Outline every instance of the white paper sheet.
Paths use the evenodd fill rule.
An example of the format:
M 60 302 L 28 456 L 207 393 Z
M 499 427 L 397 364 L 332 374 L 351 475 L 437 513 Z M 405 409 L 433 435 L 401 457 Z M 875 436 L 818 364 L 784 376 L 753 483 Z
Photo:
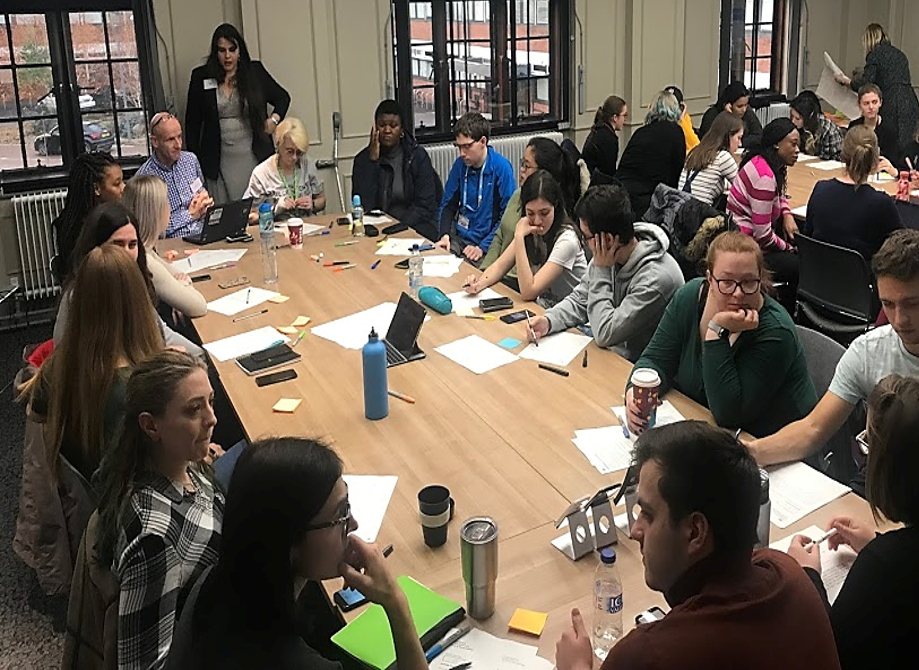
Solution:
M 828 52 L 824 51 L 823 56 L 825 66 L 829 68 L 834 76 L 839 74 L 843 74 L 842 69 L 837 65 Z
M 433 256 L 425 256 L 423 260 L 423 276 L 428 277 L 438 277 L 442 278 L 451 277 L 458 272 L 463 261 L 461 258 L 451 255 L 437 255 Z
M 453 311 L 459 314 L 458 310 L 471 310 L 479 307 L 479 300 L 499 298 L 502 296 L 489 287 L 474 295 L 469 294 L 462 290 L 453 293 L 447 294 L 453 305 Z
M 806 162 L 816 160 L 818 160 L 819 157 L 802 153 L 798 153 L 797 162 Z
M 803 218 L 806 217 L 807 205 L 803 205 L 798 207 L 791 210 L 791 214 L 795 216 L 799 216 Z
M 785 528 L 807 515 L 846 493 L 850 488 L 833 480 L 802 462 L 796 462 L 778 466 L 767 468 L 769 475 L 769 489 L 771 504 L 771 522 L 780 528 Z
M 190 274 L 224 263 L 233 263 L 238 262 L 248 249 L 227 249 L 225 250 L 200 250 L 190 255 L 185 258 L 174 261 L 171 266 L 175 272 Z
M 857 118 L 861 115 L 857 94 L 848 87 L 840 85 L 835 79 L 835 74 L 842 74 L 842 70 L 835 63 L 828 53 L 824 51 L 824 64 L 815 94 L 851 120 Z
M 686 420 L 684 416 L 667 400 L 664 400 L 662 404 L 656 409 L 655 426 L 661 426 Z M 611 409 L 621 424 L 626 425 L 626 411 L 625 406 L 616 406 Z M 632 439 L 636 439 L 634 435 Z
M 265 290 L 258 287 L 246 287 L 208 303 L 207 306 L 209 311 L 231 316 L 243 311 L 257 306 L 273 297 L 279 295 L 277 292 Z
M 590 429 L 576 430 L 575 437 L 572 441 L 598 471 L 602 474 L 607 474 L 617 471 L 627 469 L 631 462 L 631 455 L 634 443 L 630 438 L 625 436 L 621 425 Z
M 561 332 L 541 338 L 538 345 L 531 343 L 519 353 L 519 357 L 557 366 L 564 367 L 570 364 L 590 342 L 592 338 L 581 334 L 570 332 Z
M 386 215 L 374 215 L 366 213 L 364 215 L 364 223 L 377 226 L 385 226 L 391 223 L 395 223 L 393 219 Z
M 517 360 L 517 356 L 502 348 L 485 340 L 477 335 L 472 335 L 435 348 L 436 351 L 458 364 L 477 374 L 481 374 Z
M 367 542 L 375 542 L 381 526 L 398 478 L 394 476 L 346 475 L 342 476 L 348 487 L 348 497 L 353 518 L 360 524 L 354 534 Z
M 449 670 L 455 666 L 465 662 L 472 662 L 472 669 L 505 670 L 547 670 L 553 667 L 551 663 L 537 656 L 537 647 L 498 637 L 474 627 L 470 632 L 446 649 L 430 663 L 430 670 Z
M 303 227 L 302 235 L 305 236 L 324 230 L 327 230 L 327 226 L 312 224 L 304 222 Z
M 291 340 L 284 335 L 280 334 L 274 327 L 266 326 L 256 330 L 250 331 L 204 344 L 203 347 L 215 358 L 219 361 L 234 359 L 254 352 L 263 350 L 279 342 L 287 343 Z
M 315 326 L 311 329 L 312 334 L 332 341 L 348 349 L 361 349 L 366 342 L 372 327 L 380 338 L 385 337 L 397 307 L 396 303 L 386 302 L 369 309 L 323 324 Z
M 809 168 L 817 169 L 827 171 L 843 168 L 845 164 L 839 161 L 831 160 L 827 160 L 823 161 L 819 161 L 808 165 Z
M 390 238 L 376 251 L 376 255 L 383 255 L 406 256 L 411 255 L 413 246 L 418 245 L 419 247 L 429 242 L 421 238 Z
M 820 544 L 821 570 L 821 578 L 826 589 L 829 602 L 831 606 L 835 601 L 854 562 L 857 554 L 847 546 L 840 546 L 837 551 L 830 550 L 827 541 Z M 794 535 L 804 535 L 813 539 L 821 537 L 825 531 L 816 526 L 811 526 L 798 533 L 795 533 L 770 544 L 771 548 L 786 552 Z
M 887 183 L 897 181 L 897 178 L 885 172 L 875 172 L 877 173 L 870 174 L 867 179 L 867 183 Z

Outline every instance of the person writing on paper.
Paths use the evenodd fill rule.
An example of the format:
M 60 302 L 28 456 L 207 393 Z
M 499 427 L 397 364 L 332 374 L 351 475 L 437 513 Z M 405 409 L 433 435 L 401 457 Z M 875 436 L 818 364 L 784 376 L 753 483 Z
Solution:
M 867 399 L 880 380 L 894 372 L 919 378 L 919 230 L 903 229 L 890 234 L 872 260 L 872 270 L 876 278 L 879 298 L 890 323 L 872 330 L 854 340 L 840 359 L 828 390 L 814 409 L 803 419 L 791 423 L 774 434 L 753 441 L 748 445 L 759 463 L 765 465 L 802 459 L 819 450 L 842 426 L 859 403 Z
M 919 542 L 919 491 L 904 473 L 915 473 L 919 467 L 919 452 L 915 447 L 915 437 L 919 432 L 919 379 L 891 374 L 882 380 L 869 396 L 867 429 L 857 438 L 862 450 L 867 452 L 867 498 L 875 520 L 903 524 L 902 528 L 881 533 L 870 522 L 843 516 L 833 518 L 825 528 L 837 531 L 828 539 L 830 551 L 846 545 L 856 552 L 857 556 L 834 603 L 830 607 L 821 577 L 820 548 L 801 536 L 794 537 L 787 552 L 801 564 L 828 606 L 842 669 L 897 668 L 913 654 L 919 629 L 919 615 L 916 611 L 916 595 L 919 590 L 919 575 L 915 568 Z
M 755 533 L 760 507 L 760 473 L 748 450 L 729 433 L 698 420 L 660 427 L 639 437 L 632 458 L 638 470 L 638 514 L 630 534 L 639 544 L 647 587 L 662 594 L 671 608 L 661 620 L 637 626 L 614 645 L 601 664 L 601 670 L 710 670 L 717 669 L 773 670 L 791 668 L 838 670 L 839 662 L 826 610 L 803 571 L 785 553 L 766 548 L 754 550 Z M 594 667 L 591 638 L 580 611 L 573 609 L 571 627 L 564 631 L 555 648 L 557 670 L 589 670 Z
M 538 338 L 573 327 L 587 325 L 598 346 L 608 348 L 631 361 L 636 360 L 650 340 L 671 297 L 685 281 L 676 260 L 668 253 L 669 239 L 659 226 L 639 222 L 633 223 L 634 217 L 625 189 L 614 185 L 592 186 L 579 200 L 575 210 L 581 232 L 593 254 L 579 285 L 565 298 L 542 315 L 531 318 L 532 331 L 528 329 L 527 339 Z
M 508 160 L 489 145 L 490 123 L 478 112 L 468 112 L 458 119 L 454 128 L 455 145 L 460 153 L 449 172 L 438 214 L 438 246 L 466 259 L 474 265 L 479 263 L 489 248 L 498 225 L 516 186 L 513 168 Z
M 857 92 L 866 84 L 872 83 L 878 86 L 885 100 L 885 116 L 888 122 L 897 132 L 898 153 L 902 151 L 911 141 L 919 120 L 919 101 L 913 88 L 908 59 L 902 51 L 892 45 L 882 26 L 876 23 L 867 25 L 862 37 L 862 44 L 865 55 L 865 65 L 861 74 L 853 78 L 840 73 L 835 76 L 837 82 Z
M 312 670 L 335 670 L 343 666 L 324 657 L 317 648 L 331 648 L 327 634 L 309 628 L 301 594 L 316 591 L 318 581 L 342 576 L 347 584 L 382 606 L 390 623 L 399 669 L 424 670 L 428 667 L 405 596 L 390 572 L 379 549 L 352 534 L 358 524 L 352 515 L 340 457 L 326 445 L 315 440 L 297 437 L 280 437 L 258 440 L 239 457 L 228 494 L 219 562 L 191 592 L 178 626 L 166 670 L 278 668 Z
M 754 111 L 750 106 L 750 91 L 740 82 L 732 82 L 723 89 L 719 98 L 704 114 L 700 124 L 699 135 L 704 137 L 710 129 L 716 117 L 723 111 L 729 111 L 744 122 L 744 131 L 742 146 L 746 148 L 760 144 L 763 128 Z
M 817 182 L 808 201 L 803 233 L 820 240 L 858 251 L 869 264 L 889 234 L 903 226 L 893 198 L 867 184 L 868 177 L 877 172 L 879 159 L 877 139 L 874 133 L 865 126 L 855 126 L 848 131 L 843 143 L 842 157 L 846 167 L 843 176 Z
M 883 119 L 880 114 L 883 100 L 880 88 L 875 84 L 865 84 L 858 90 L 858 101 L 862 116 L 851 121 L 848 127 L 849 131 L 858 126 L 863 126 L 873 131 L 877 137 L 882 162 L 879 169 L 888 172 L 894 176 L 898 176 L 896 170 L 889 162 L 898 159 L 901 153 L 898 147 L 897 128 L 890 123 L 883 123 Z
M 715 238 L 708 250 L 706 275 L 690 281 L 673 296 L 653 337 L 633 368 L 653 368 L 661 377 L 661 395 L 672 386 L 710 409 L 717 424 L 726 428 L 740 428 L 755 436 L 767 435 L 810 412 L 818 400 L 792 318 L 768 293 L 769 281 L 761 250 L 751 238 L 737 231 L 727 231 Z M 626 389 L 627 427 L 638 434 L 646 428 L 646 422 L 637 407 L 630 382 Z
M 724 203 L 725 196 L 739 171 L 734 156 L 741 144 L 743 133 L 743 122 L 728 112 L 722 112 L 716 118 L 711 128 L 696 148 L 691 151 L 687 157 L 686 164 L 680 176 L 679 189 L 691 194 L 695 199 L 710 205 L 720 202 Z
M 285 221 L 290 218 L 311 216 L 323 210 L 326 203 L 323 183 L 320 179 L 314 161 L 308 157 L 309 141 L 305 125 L 298 118 L 288 117 L 278 124 L 274 133 L 276 153 L 257 165 L 252 172 L 243 198 L 254 198 L 253 212 L 250 216 L 250 223 L 258 222 L 257 203 L 277 201 L 274 207 L 275 221 Z
M 587 267 L 580 232 L 569 219 L 561 187 L 548 171 L 537 170 L 524 182 L 520 196 L 522 217 L 518 221 L 513 241 L 495 262 L 480 276 L 468 275 L 464 286 L 467 293 L 475 294 L 499 281 L 512 267 L 516 267 L 520 294 L 524 301 L 535 300 L 546 309 L 569 295 L 579 283 Z
M 199 234 L 201 227 L 201 220 L 214 202 L 204 187 L 204 176 L 197 157 L 194 153 L 182 150 L 183 142 L 182 128 L 178 118 L 167 112 L 159 112 L 151 118 L 149 136 L 153 150 L 152 155 L 141 165 L 136 174 L 157 176 L 166 183 L 170 209 L 169 224 L 165 233 L 165 237 L 180 237 Z

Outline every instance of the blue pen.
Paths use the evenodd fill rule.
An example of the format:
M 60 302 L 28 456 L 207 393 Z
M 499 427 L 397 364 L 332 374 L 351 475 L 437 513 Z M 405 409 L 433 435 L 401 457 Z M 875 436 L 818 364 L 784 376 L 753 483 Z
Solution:
M 630 438 L 630 433 L 629 431 L 626 423 L 622 423 L 621 427 L 622 427 L 623 436 L 628 439 Z
M 436 247 L 432 244 L 425 244 L 418 247 L 418 251 L 421 252 L 429 250 L 432 250 Z
M 469 632 L 472 627 L 468 625 L 457 629 L 443 638 L 428 650 L 425 654 L 426 659 L 429 663 L 446 649 Z

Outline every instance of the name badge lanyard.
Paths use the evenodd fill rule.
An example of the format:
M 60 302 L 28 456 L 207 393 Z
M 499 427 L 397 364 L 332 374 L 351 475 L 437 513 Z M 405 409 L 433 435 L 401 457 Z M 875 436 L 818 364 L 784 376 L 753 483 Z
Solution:
M 276 160 L 279 176 L 285 189 L 286 194 L 291 200 L 296 201 L 299 197 L 300 193 L 299 170 L 299 161 L 294 165 L 293 183 L 289 185 L 280 167 L 280 159 L 278 155 Z
M 463 211 L 477 211 L 481 203 L 483 194 L 484 171 L 487 164 L 487 156 L 486 161 L 483 165 L 480 171 L 478 183 L 478 189 L 476 209 L 469 208 L 467 201 L 468 195 L 467 189 L 469 168 L 467 166 L 464 172 L 464 180 L 462 192 L 462 203 Z

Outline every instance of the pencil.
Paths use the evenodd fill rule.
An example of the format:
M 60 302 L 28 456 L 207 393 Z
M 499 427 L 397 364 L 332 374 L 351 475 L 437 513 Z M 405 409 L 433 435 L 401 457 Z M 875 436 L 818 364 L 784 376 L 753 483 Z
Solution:
M 357 266 L 353 263 L 350 263 L 346 264 L 340 264 L 335 267 L 334 268 L 334 272 L 339 272 L 356 267 Z
M 263 309 L 260 311 L 237 317 L 232 320 L 234 323 L 260 315 L 267 313 L 268 311 L 267 309 Z
M 818 545 L 825 541 L 837 533 L 837 529 L 832 528 L 817 538 L 814 538 L 808 543 L 804 546 Z
M 407 403 L 412 404 L 416 403 L 415 399 L 405 394 L 389 389 L 388 394 L 393 397 L 401 400 Z

